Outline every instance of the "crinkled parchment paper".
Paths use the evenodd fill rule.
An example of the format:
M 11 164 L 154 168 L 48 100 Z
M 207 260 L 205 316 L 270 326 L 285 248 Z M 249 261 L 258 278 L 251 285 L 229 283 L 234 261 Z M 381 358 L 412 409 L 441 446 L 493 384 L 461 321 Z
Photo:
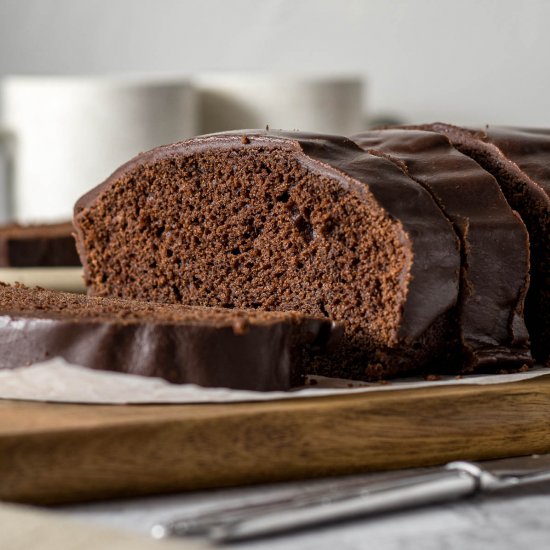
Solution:
M 70 364 L 59 357 L 45 362 L 14 369 L 0 370 L 0 398 L 56 402 L 103 404 L 171 403 L 217 403 L 292 399 L 406 389 L 444 385 L 485 384 L 502 384 L 519 381 L 550 374 L 550 368 L 537 367 L 526 372 L 510 374 L 472 375 L 459 378 L 450 376 L 428 381 L 418 378 L 401 379 L 382 384 L 376 383 L 369 384 L 344 380 L 319 377 L 312 377 L 314 385 L 285 392 L 259 392 L 218 388 L 205 388 L 191 384 L 183 385 L 171 384 L 161 379 L 103 371 L 97 371 Z

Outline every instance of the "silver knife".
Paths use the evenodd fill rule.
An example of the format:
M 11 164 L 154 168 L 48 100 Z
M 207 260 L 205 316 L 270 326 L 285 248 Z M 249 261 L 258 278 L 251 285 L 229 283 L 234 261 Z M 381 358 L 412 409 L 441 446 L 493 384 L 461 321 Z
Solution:
M 179 515 L 176 519 L 154 525 L 151 529 L 151 533 L 154 538 L 165 538 L 171 536 L 181 536 L 207 534 L 213 526 L 234 521 L 262 512 L 290 507 L 299 507 L 308 504 L 317 504 L 328 499 L 336 499 L 349 496 L 358 490 L 358 482 L 356 478 L 349 478 L 341 478 L 331 483 L 297 489 L 293 488 L 273 494 L 262 494 L 247 498 L 237 503 L 223 504 L 211 507 L 204 511 L 194 512 Z M 363 480 L 360 486 L 366 485 Z
M 293 530 L 349 519 L 463 498 L 477 494 L 502 490 L 510 487 L 550 481 L 550 455 L 531 455 L 533 456 L 476 463 L 470 462 L 451 462 L 444 467 L 378 482 L 361 484 L 351 481 L 325 488 L 317 488 L 295 496 L 271 497 L 256 500 L 249 505 L 224 507 L 204 513 L 153 526 L 151 533 L 156 539 L 167 536 L 203 533 L 216 542 L 230 542 L 271 535 Z

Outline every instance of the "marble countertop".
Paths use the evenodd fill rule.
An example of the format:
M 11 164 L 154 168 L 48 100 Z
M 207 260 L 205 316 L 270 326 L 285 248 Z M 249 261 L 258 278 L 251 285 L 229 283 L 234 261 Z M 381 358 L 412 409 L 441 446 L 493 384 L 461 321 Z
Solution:
M 550 482 L 540 485 L 513 489 L 497 495 L 481 496 L 467 500 L 366 519 L 354 520 L 313 530 L 231 545 L 231 550 L 357 550 L 366 548 L 380 550 L 478 550 L 489 548 L 543 550 L 550 548 Z M 66 516 L 148 536 L 150 527 L 158 521 L 172 519 L 182 512 L 197 511 L 224 503 L 239 502 L 267 492 L 274 493 L 332 483 L 330 480 L 313 481 L 189 493 L 183 494 L 59 507 L 55 511 Z M 355 476 L 361 481 L 374 476 Z M 186 539 L 180 539 L 183 549 Z

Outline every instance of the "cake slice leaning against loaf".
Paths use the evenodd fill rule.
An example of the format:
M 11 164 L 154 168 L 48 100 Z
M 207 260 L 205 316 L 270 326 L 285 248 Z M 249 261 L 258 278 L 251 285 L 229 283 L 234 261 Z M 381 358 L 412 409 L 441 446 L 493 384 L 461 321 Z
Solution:
M 242 131 L 204 136 L 152 150 L 133 159 L 77 202 L 75 209 L 77 244 L 90 294 L 205 306 L 270 310 L 295 310 L 329 317 L 344 324 L 343 342 L 331 360 L 315 362 L 316 373 L 347 378 L 371 379 L 448 366 L 457 357 L 458 333 L 456 306 L 459 282 L 460 256 L 458 240 L 452 226 L 426 190 L 386 159 L 371 155 L 346 138 L 300 133 Z
M 530 240 L 531 281 L 526 299 L 525 312 L 526 323 L 531 337 L 533 356 L 540 362 L 550 364 L 550 130 L 492 126 L 481 128 L 462 128 L 442 123 L 434 123 L 420 126 L 420 128 L 444 134 L 458 150 L 471 157 L 496 178 L 511 207 L 520 214 L 529 232 Z
M 100 298 L 0 283 L 0 369 L 24 366 L 59 356 L 72 363 L 89 368 L 163 378 L 172 383 L 191 383 L 205 386 L 264 391 L 269 390 L 285 390 L 303 383 L 305 371 L 315 355 L 325 353 L 340 330 L 326 318 L 307 316 L 294 312 L 264 312 L 165 305 L 118 299 Z
M 515 368 L 532 363 L 528 334 L 524 320 L 524 302 L 529 284 L 529 240 L 527 231 L 519 215 L 510 208 L 495 179 L 472 159 L 456 150 L 445 136 L 433 132 L 418 130 L 387 129 L 362 133 L 350 138 L 372 153 L 382 155 L 394 162 L 429 191 L 453 224 L 461 240 L 463 260 L 459 298 L 459 320 L 466 372 L 492 369 Z

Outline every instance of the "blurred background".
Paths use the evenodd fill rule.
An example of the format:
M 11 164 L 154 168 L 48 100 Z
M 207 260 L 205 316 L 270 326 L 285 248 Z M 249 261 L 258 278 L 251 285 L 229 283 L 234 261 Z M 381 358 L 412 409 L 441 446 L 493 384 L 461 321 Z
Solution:
M 0 0 L 0 76 L 15 73 L 112 73 L 125 72 L 187 74 L 199 71 L 231 70 L 351 74 L 365 75 L 369 81 L 366 103 L 373 117 L 392 112 L 412 122 L 440 118 L 460 123 L 502 123 L 550 126 L 550 32 L 550 2 L 543 0 L 390 0 L 83 0 Z
M 0 0 L 0 91 L 7 95 L 6 77 L 17 75 L 69 76 L 82 75 L 112 76 L 131 75 L 134 81 L 182 82 L 187 78 L 198 92 L 194 98 L 163 100 L 164 109 L 131 95 L 103 93 L 87 88 L 97 110 L 91 120 L 74 115 L 76 109 L 91 113 L 84 100 L 68 114 L 47 120 L 41 115 L 54 108 L 42 86 L 23 98 L 22 85 L 12 82 L 10 102 L 3 101 L 3 126 L 12 144 L 2 154 L 11 158 L 12 199 L 7 194 L 8 176 L 1 177 L 0 219 L 6 219 L 16 209 L 21 220 L 40 218 L 35 210 L 22 208 L 23 201 L 40 202 L 47 219 L 63 218 L 76 196 L 108 175 L 118 164 L 143 148 L 200 133 L 254 125 L 350 133 L 383 121 L 424 122 L 439 120 L 461 124 L 507 124 L 529 126 L 550 126 L 550 34 L 547 29 L 550 18 L 550 2 L 543 0 L 412 0 L 86 0 Z M 53 197 L 48 208 L 48 194 L 36 194 L 32 185 L 46 187 L 60 165 L 79 164 L 85 155 L 90 166 L 85 173 L 73 172 L 69 179 L 82 181 L 60 195 L 67 203 L 56 211 Z M 77 132 L 89 135 L 86 143 L 53 162 L 47 148 L 66 149 L 63 139 L 52 139 L 58 131 L 66 141 Z M 66 86 L 51 92 L 65 108 L 79 92 Z M 103 136 L 97 127 L 103 113 L 111 113 L 103 123 L 118 126 L 118 136 Z M 53 137 L 30 145 L 25 133 L 40 136 L 40 124 Z M 132 112 L 119 120 L 120 105 L 133 105 Z M 169 112 L 182 108 L 167 131 Z M 112 154 L 93 155 L 103 144 Z M 134 127 L 127 119 L 136 113 Z M 18 188 L 28 188 L 17 199 Z M 143 135 L 137 140 L 137 125 Z

